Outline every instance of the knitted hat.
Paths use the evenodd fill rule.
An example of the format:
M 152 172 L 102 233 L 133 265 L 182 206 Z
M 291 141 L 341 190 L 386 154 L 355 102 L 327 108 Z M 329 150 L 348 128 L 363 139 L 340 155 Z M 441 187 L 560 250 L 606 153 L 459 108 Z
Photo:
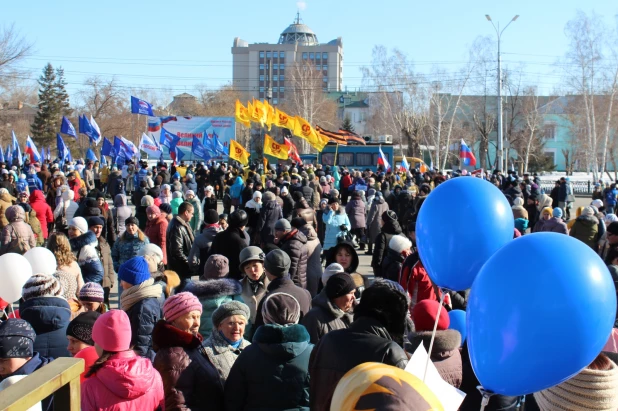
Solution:
M 265 259 L 265 255 L 261 248 L 254 246 L 250 246 L 244 248 L 240 253 L 239 257 L 240 263 L 239 267 L 240 271 L 243 271 L 243 266 L 247 263 L 253 261 L 259 261 L 263 263 Z
M 142 283 L 150 278 L 150 274 L 148 264 L 144 258 L 145 257 L 138 256 L 130 259 L 121 265 L 119 269 L 118 274 L 120 280 L 132 285 L 137 285 Z
M 0 323 L 0 358 L 23 358 L 32 357 L 34 352 L 33 344 L 36 338 L 36 334 L 31 325 L 25 320 L 12 318 Z
M 104 226 L 105 224 L 105 222 L 103 218 L 96 216 L 91 216 L 93 217 L 89 217 L 87 221 L 88 228 L 95 226 Z
M 170 204 L 166 203 L 161 203 L 159 207 L 161 211 L 167 214 L 172 214 L 172 209 Z
M 129 350 L 132 336 L 131 325 L 128 316 L 124 311 L 115 309 L 107 312 L 98 317 L 93 327 L 92 334 L 93 341 L 104 350 L 110 352 L 119 352 Z
M 337 263 L 331 263 L 330 265 L 325 268 L 321 278 L 322 284 L 324 286 L 326 286 L 328 279 L 332 276 L 337 273 L 342 273 L 346 271 L 344 269 L 341 265 Z
M 166 300 L 163 306 L 163 314 L 166 321 L 171 322 L 184 315 L 192 311 L 198 311 L 202 314 L 202 306 L 198 298 L 193 294 L 189 292 L 181 292 L 170 297 Z
M 57 270 L 52 275 L 59 281 L 62 291 L 62 297 L 68 300 L 77 296 L 77 282 L 75 278 L 75 274 L 73 274 L 63 271 Z
M 129 225 L 131 224 L 139 226 L 139 222 L 137 218 L 133 216 L 129 216 L 125 221 L 125 225 Z
M 161 214 L 161 211 L 158 206 L 154 205 L 153 205 L 146 207 L 146 211 L 147 215 L 148 215 L 152 214 L 157 216 Z
M 547 214 L 548 212 L 551 218 L 553 215 L 553 209 L 550 207 L 545 207 L 544 209 L 543 207 L 541 214 L 543 214 L 547 212 Z
M 249 307 L 245 304 L 241 302 L 237 301 L 231 301 L 221 305 L 213 312 L 212 317 L 212 321 L 215 328 L 217 328 L 222 321 L 227 318 L 232 316 L 239 315 L 243 315 L 247 321 L 250 317 L 250 312 Z
M 275 194 L 269 191 L 266 191 L 263 196 L 263 200 L 264 202 L 269 201 L 275 201 L 276 199 L 276 198 Z
M 408 250 L 412 247 L 412 245 L 411 241 L 402 235 L 393 235 L 389 243 L 389 247 L 390 249 L 396 251 L 400 255 L 403 251 Z
M 97 302 L 101 303 L 104 302 L 104 291 L 100 284 L 92 282 L 86 282 L 82 287 L 79 292 L 79 297 L 78 295 L 80 301 L 93 302 Z
M 516 206 L 523 206 L 524 202 L 523 198 L 521 197 L 515 197 L 515 199 L 513 201 L 513 205 Z
M 282 218 L 277 221 L 274 226 L 275 230 L 289 231 L 291 228 L 290 222 L 286 219 Z
M 88 345 L 93 346 L 94 342 L 92 336 L 93 327 L 97 319 L 101 314 L 96 311 L 88 311 L 80 314 L 71 321 L 68 326 L 66 331 L 66 335 L 75 338 Z
M 581 214 L 583 216 L 588 216 L 590 217 L 595 215 L 594 210 L 591 208 L 593 207 L 587 206 L 589 207 L 584 207 Z
M 290 268 L 291 262 L 290 258 L 287 253 L 279 249 L 277 249 L 269 252 L 266 256 L 264 262 L 264 266 L 266 270 L 272 275 L 277 277 L 281 277 L 288 273 Z
M 88 230 L 88 224 L 84 217 L 74 217 L 73 219 L 69 220 L 69 227 L 73 227 L 80 231 L 82 233 L 86 233 Z
M 599 199 L 596 199 L 591 202 L 591 206 L 593 206 L 597 208 L 598 209 L 602 207 L 603 207 L 603 201 Z
M 415 304 L 412 310 L 412 319 L 415 325 L 416 331 L 433 331 L 434 326 L 440 306 L 440 302 L 433 300 L 425 299 Z M 438 323 L 437 330 L 444 330 L 448 329 L 450 322 L 448 312 L 443 308 L 440 313 L 440 317 Z
M 397 214 L 392 210 L 388 210 L 382 213 L 382 219 L 384 222 L 393 221 L 397 221 Z
M 579 373 L 566 381 L 547 389 L 534 393 L 534 397 L 538 406 L 541 411 L 560 410 L 614 410 L 618 409 L 618 366 L 609 359 L 610 367 L 608 370 L 593 370 L 587 367 Z
M 202 277 L 203 280 L 217 279 L 225 277 L 229 272 L 229 262 L 228 258 L 222 255 L 218 254 L 214 254 L 209 257 L 204 266 L 204 271 Z
M 212 209 L 208 209 L 210 210 L 207 210 L 204 216 L 204 222 L 207 224 L 214 224 L 218 223 L 219 219 L 219 217 L 217 211 Z
M 298 300 L 290 294 L 284 293 L 274 293 L 267 296 L 264 300 L 261 312 L 265 324 L 275 324 L 284 326 L 298 323 L 300 316 L 300 306 Z
M 553 217 L 560 218 L 563 216 L 563 213 L 561 208 L 557 207 L 553 209 L 552 213 Z
M 37 274 L 33 274 L 26 282 L 22 289 L 22 296 L 25 301 L 37 297 L 62 296 L 62 288 L 60 283 L 53 275 Z
M 138 250 L 137 255 L 140 256 L 145 256 L 149 255 L 154 257 L 157 265 L 163 263 L 163 253 L 161 248 L 157 245 L 152 243 L 148 243 Z
M 351 276 L 347 273 L 336 273 L 327 280 L 326 286 L 324 288 L 327 298 L 332 299 L 343 296 L 347 294 L 356 289 L 356 285 L 354 281 Z

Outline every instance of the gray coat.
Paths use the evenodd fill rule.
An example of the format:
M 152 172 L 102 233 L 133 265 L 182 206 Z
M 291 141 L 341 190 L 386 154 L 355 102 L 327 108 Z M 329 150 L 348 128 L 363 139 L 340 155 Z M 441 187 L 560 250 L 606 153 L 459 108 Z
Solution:
M 377 236 L 381 232 L 380 220 L 381 222 L 381 217 L 384 212 L 389 210 L 389 206 L 383 197 L 375 197 L 371 205 L 369 213 L 367 219 L 367 240 L 372 243 Z
M 117 194 L 114 199 L 114 207 L 112 210 L 112 221 L 114 229 L 117 235 L 120 236 L 125 232 L 125 220 L 133 215 L 131 209 L 127 204 L 127 198 L 125 194 Z
M 365 228 L 366 226 L 365 203 L 360 199 L 354 199 L 346 204 L 346 212 L 350 221 L 351 227 L 352 229 Z
M 312 308 L 302 319 L 301 324 L 305 326 L 310 336 L 310 343 L 317 344 L 321 337 L 331 331 L 348 328 L 353 320 L 353 314 L 344 312 L 337 307 L 328 299 L 323 289 L 312 301 Z
M 322 248 L 316 232 L 310 224 L 307 224 L 299 229 L 307 238 L 306 246 L 308 255 L 306 281 L 306 288 L 310 293 L 313 298 L 318 292 L 318 287 L 321 280 L 322 272 L 321 256 L 322 252 Z

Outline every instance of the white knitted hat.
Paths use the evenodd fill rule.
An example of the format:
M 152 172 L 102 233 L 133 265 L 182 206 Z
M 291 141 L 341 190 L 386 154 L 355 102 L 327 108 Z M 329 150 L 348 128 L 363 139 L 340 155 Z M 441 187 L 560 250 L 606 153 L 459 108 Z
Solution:
M 412 244 L 411 241 L 402 235 L 394 235 L 391 239 L 389 243 L 389 248 L 397 252 L 398 253 L 400 253 L 411 248 Z

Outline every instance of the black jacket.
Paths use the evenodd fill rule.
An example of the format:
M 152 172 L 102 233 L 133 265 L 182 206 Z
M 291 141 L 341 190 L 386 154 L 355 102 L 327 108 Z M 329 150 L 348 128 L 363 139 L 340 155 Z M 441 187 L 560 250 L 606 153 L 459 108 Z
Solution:
M 129 318 L 132 332 L 131 345 L 136 353 L 141 356 L 153 360 L 155 355 L 152 344 L 152 336 L 154 327 L 157 322 L 163 318 L 160 299 L 154 297 L 151 297 L 140 300 L 129 308 L 126 313 Z
M 404 369 L 407 364 L 407 357 L 403 349 L 392 340 L 388 332 L 377 320 L 366 317 L 362 317 L 355 320 L 349 328 L 333 331 L 323 336 L 312 352 L 309 367 L 311 378 L 310 390 L 311 410 L 328 410 L 337 384 L 342 377 L 350 370 L 358 365 L 368 362 L 378 362 Z
M 287 327 L 283 327 L 276 325 L 265 325 L 258 328 L 253 339 L 253 343 L 242 352 L 233 365 L 225 385 L 225 398 L 226 410 L 230 411 L 241 410 L 309 410 L 309 381 L 308 364 L 313 346 L 309 341 L 309 335 L 303 325 L 295 324 Z
M 206 215 L 206 211 L 211 210 L 211 209 L 217 211 L 217 198 L 213 195 L 211 195 L 211 196 L 204 199 L 204 205 L 203 207 L 204 215 Z
M 266 244 L 273 243 L 274 239 L 274 227 L 276 222 L 283 217 L 282 210 L 276 201 L 265 201 L 260 211 L 260 218 L 257 227 L 260 233 L 260 240 L 262 244 Z
M 30 323 L 37 335 L 34 344 L 34 351 L 39 353 L 42 357 L 55 358 L 71 356 L 67 349 L 66 329 L 71 319 L 71 310 L 67 301 L 60 297 L 34 297 L 20 304 L 20 317 L 24 320 Z
M 382 277 L 392 281 L 399 282 L 399 276 L 403 263 L 405 259 L 401 254 L 389 248 L 385 256 L 382 261 L 381 273 Z
M 308 253 L 306 245 L 307 241 L 307 237 L 303 233 L 296 229 L 294 229 L 280 240 L 279 244 L 278 244 L 281 250 L 286 252 L 290 258 L 291 262 L 289 273 L 290 277 L 295 284 L 306 289 L 307 281 L 307 271 Z
M 311 308 L 311 295 L 307 290 L 295 285 L 288 275 L 282 277 L 273 279 L 267 287 L 267 291 L 261 299 L 256 311 L 256 319 L 254 329 L 264 324 L 263 318 L 261 313 L 263 302 L 268 295 L 276 293 L 284 293 L 292 295 L 299 302 L 300 308 L 300 314 L 299 323 Z
M 307 185 L 303 185 L 302 188 L 302 193 L 305 200 L 310 204 L 312 204 L 314 194 L 314 190 L 310 187 Z
M 376 277 L 382 277 L 382 261 L 386 255 L 387 251 L 389 248 L 389 243 L 393 235 L 402 234 L 402 229 L 397 221 L 388 220 L 382 227 L 380 234 L 375 238 L 371 266 L 372 266 Z
M 193 242 L 193 237 L 188 228 L 179 221 L 180 217 L 176 216 L 169 223 L 166 235 L 166 251 L 168 264 L 168 269 L 176 272 L 180 278 L 189 278 L 192 274 L 192 270 L 188 258 Z
M 242 279 L 242 274 L 239 267 L 240 263 L 239 255 L 242 250 L 248 246 L 244 231 L 239 228 L 228 227 L 227 229 L 217 234 L 212 243 L 210 250 L 210 255 L 217 254 L 221 254 L 228 258 L 229 264 L 229 271 L 228 278 L 234 279 L 238 281 Z
M 294 201 L 291 196 L 291 192 L 286 195 L 282 196 L 281 196 L 283 203 L 283 218 L 285 218 L 289 220 L 291 220 L 293 214 L 294 208 Z

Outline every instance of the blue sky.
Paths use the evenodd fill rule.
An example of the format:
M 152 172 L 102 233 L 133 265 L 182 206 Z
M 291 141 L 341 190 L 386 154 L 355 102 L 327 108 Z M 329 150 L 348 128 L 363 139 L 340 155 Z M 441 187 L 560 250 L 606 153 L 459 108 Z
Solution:
M 503 52 L 506 66 L 525 63 L 525 73 L 546 92 L 559 82 L 551 64 L 566 51 L 565 24 L 580 9 L 587 12 L 594 11 L 604 16 L 608 25 L 614 24 L 618 10 L 618 3 L 610 0 L 526 0 L 502 2 L 483 0 L 464 1 L 446 0 L 439 1 L 385 0 L 379 2 L 362 0 L 307 0 L 301 4 L 296 0 L 244 1 L 185 1 L 173 3 L 168 1 L 124 1 L 110 0 L 94 3 L 73 0 L 55 1 L 36 0 L 28 2 L 6 2 L 2 7 L 1 24 L 14 23 L 28 39 L 35 43 L 36 54 L 19 65 L 32 71 L 35 79 L 48 61 L 65 69 L 71 94 L 77 91 L 86 78 L 97 74 L 103 77 L 115 76 L 122 85 L 154 89 L 170 88 L 174 94 L 192 90 L 197 83 L 213 88 L 231 81 L 232 63 L 231 46 L 235 36 L 251 42 L 276 42 L 281 31 L 292 22 L 299 6 L 302 20 L 314 30 L 322 43 L 342 36 L 344 47 L 344 84 L 351 89 L 359 87 L 361 82 L 359 67 L 370 63 L 372 47 L 378 44 L 402 50 L 416 63 L 419 70 L 429 70 L 435 64 L 452 72 L 465 57 L 467 49 L 477 35 L 495 35 L 493 28 L 483 15 L 490 14 L 495 21 L 506 23 L 517 13 L 521 17 L 503 34 Z

